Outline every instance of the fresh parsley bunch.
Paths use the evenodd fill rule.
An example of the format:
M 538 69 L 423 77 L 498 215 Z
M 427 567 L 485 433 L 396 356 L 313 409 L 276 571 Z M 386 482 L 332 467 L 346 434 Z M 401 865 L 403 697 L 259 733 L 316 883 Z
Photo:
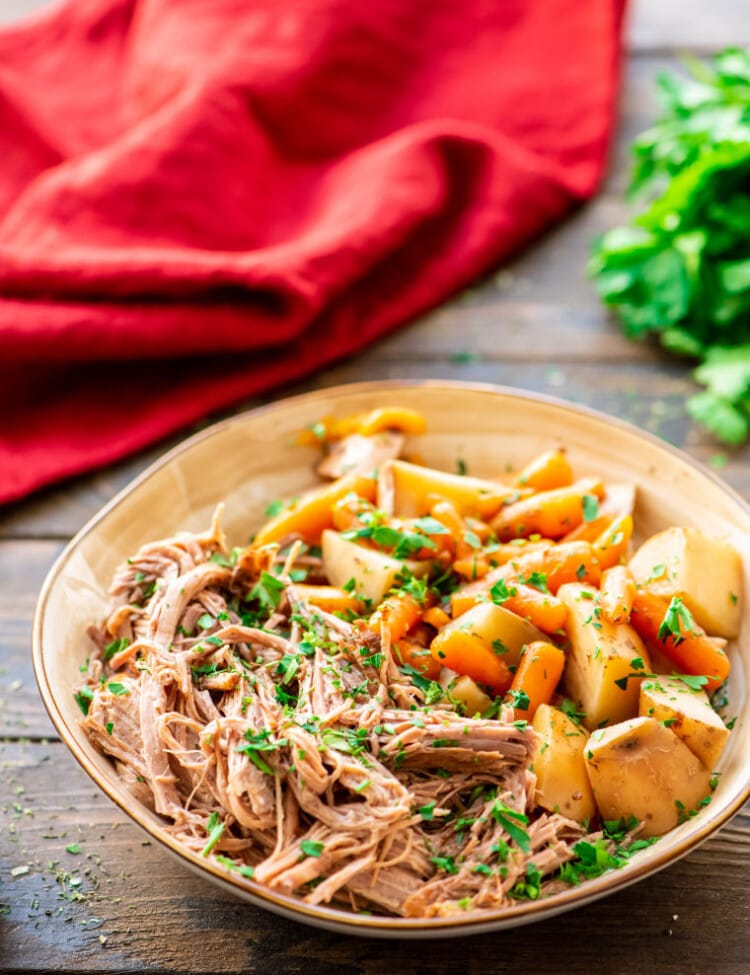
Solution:
M 689 413 L 728 445 L 740 444 L 750 435 L 750 50 L 728 49 L 709 62 L 689 61 L 690 78 L 663 74 L 656 80 L 663 113 L 655 126 L 640 136 L 632 146 L 635 157 L 630 186 L 630 198 L 644 208 L 627 225 L 612 229 L 595 244 L 590 268 L 602 300 L 616 310 L 626 334 L 633 339 L 656 332 L 662 345 L 670 351 L 702 360 L 693 375 L 706 389 L 688 400 Z

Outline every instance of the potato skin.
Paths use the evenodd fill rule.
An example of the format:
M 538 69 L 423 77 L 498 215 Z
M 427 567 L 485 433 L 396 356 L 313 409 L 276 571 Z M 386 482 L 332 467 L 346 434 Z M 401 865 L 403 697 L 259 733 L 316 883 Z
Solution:
M 614 624 L 604 619 L 599 612 L 597 591 L 593 587 L 580 584 L 566 584 L 559 589 L 558 597 L 569 609 L 566 630 L 570 644 L 563 681 L 568 696 L 580 703 L 585 714 L 584 724 L 590 730 L 627 719 L 637 714 L 640 679 L 629 675 L 650 671 L 650 659 L 643 643 L 633 628 L 626 624 Z
M 639 717 L 592 733 L 584 753 L 585 763 L 595 800 L 603 819 L 612 820 L 634 817 L 643 824 L 643 836 L 660 836 L 676 826 L 683 816 L 697 809 L 704 798 L 709 795 L 711 774 L 683 742 L 669 729 L 652 717 Z
M 732 639 L 740 633 L 740 595 L 742 591 L 742 565 L 740 555 L 731 544 L 708 535 L 696 528 L 674 527 L 650 537 L 638 550 L 630 561 L 630 567 L 637 583 L 654 593 L 669 598 L 680 597 L 699 625 L 709 634 Z
M 584 752 L 589 736 L 584 728 L 576 725 L 568 716 L 558 709 L 546 704 L 540 704 L 531 724 L 542 740 L 534 758 L 533 770 L 537 778 L 535 796 L 535 804 L 551 812 L 557 812 L 582 823 L 595 815 L 596 807 L 584 760 Z
M 693 690 L 679 678 L 661 676 L 643 681 L 640 692 L 639 714 L 664 723 L 683 741 L 708 769 L 714 769 L 729 738 L 729 730 L 711 705 L 707 694 L 702 690 Z

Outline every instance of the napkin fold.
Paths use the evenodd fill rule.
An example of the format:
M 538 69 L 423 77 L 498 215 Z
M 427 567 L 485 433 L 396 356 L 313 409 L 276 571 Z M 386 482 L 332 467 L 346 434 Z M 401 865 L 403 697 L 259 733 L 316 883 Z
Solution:
M 0 34 L 0 503 L 17 499 L 50 482 L 111 462 L 222 407 L 302 376 L 363 347 L 467 285 L 594 191 L 603 171 L 615 102 L 623 0 L 295 0 L 71 0 Z

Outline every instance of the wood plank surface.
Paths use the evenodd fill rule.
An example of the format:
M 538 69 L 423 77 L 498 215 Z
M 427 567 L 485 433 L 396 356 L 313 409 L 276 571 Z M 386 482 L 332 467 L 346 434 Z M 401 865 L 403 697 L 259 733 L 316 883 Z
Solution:
M 42 492 L 26 502 L 0 510 L 0 972 L 212 973 L 398 975 L 481 974 L 514 970 L 540 975 L 641 975 L 746 975 L 750 942 L 750 806 L 699 849 L 668 870 L 600 902 L 530 928 L 471 939 L 429 943 L 362 940 L 324 933 L 276 917 L 215 890 L 149 841 L 89 780 L 56 737 L 36 690 L 29 656 L 33 607 L 45 573 L 64 544 L 112 496 L 180 437 L 175 437 L 110 468 Z M 694 390 L 688 364 L 666 357 L 652 344 L 629 343 L 600 305 L 584 270 L 593 237 L 627 218 L 628 143 L 656 117 L 653 77 L 661 69 L 677 70 L 682 51 L 709 52 L 750 41 L 749 0 L 719 0 L 711 4 L 673 0 L 635 0 L 629 11 L 629 50 L 610 171 L 599 196 L 503 267 L 448 303 L 364 352 L 272 397 L 363 379 L 449 378 L 513 385 L 563 397 L 618 415 L 686 449 L 692 456 L 712 466 L 743 495 L 750 498 L 750 447 L 728 452 L 690 422 L 684 402 Z M 48 0 L 1 0 L 0 24 L 47 6 Z

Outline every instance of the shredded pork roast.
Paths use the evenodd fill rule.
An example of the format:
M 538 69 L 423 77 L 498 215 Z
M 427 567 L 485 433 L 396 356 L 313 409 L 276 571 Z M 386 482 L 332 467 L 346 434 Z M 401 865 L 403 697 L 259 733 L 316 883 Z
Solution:
M 512 707 L 495 718 L 462 718 L 450 703 L 399 670 L 387 643 L 357 621 L 349 622 L 307 604 L 297 595 L 294 569 L 305 568 L 308 580 L 320 577 L 320 562 L 294 537 L 271 549 L 264 565 L 250 549 L 232 559 L 221 534 L 219 512 L 206 535 L 184 534 L 146 545 L 117 571 L 111 589 L 111 613 L 104 624 L 89 631 L 95 646 L 82 692 L 88 709 L 82 725 L 96 746 L 110 756 L 135 797 L 165 819 L 165 828 L 187 847 L 235 873 L 306 901 L 403 916 L 431 917 L 511 904 L 529 876 L 542 880 L 533 897 L 561 887 L 554 875 L 583 837 L 601 837 L 562 815 L 533 811 L 535 732 L 524 722 L 513 723 Z M 278 587 L 267 588 L 269 569 L 278 577 Z

